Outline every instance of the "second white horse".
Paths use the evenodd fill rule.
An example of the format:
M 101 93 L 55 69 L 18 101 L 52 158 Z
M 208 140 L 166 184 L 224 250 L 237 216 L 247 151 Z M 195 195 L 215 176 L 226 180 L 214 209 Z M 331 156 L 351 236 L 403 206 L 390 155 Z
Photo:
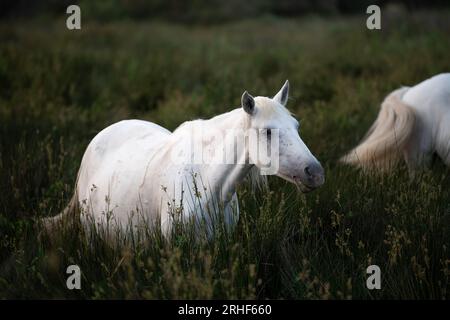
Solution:
M 345 156 L 341 160 L 346 163 L 351 164 L 370 170 L 379 170 L 384 171 L 388 170 L 400 160 L 404 159 L 410 171 L 413 172 L 419 168 L 429 165 L 432 156 L 435 152 L 446 165 L 450 167 L 450 73 L 443 73 L 426 80 L 412 87 L 404 87 L 396 90 L 388 95 L 382 104 L 378 117 L 362 142 Z

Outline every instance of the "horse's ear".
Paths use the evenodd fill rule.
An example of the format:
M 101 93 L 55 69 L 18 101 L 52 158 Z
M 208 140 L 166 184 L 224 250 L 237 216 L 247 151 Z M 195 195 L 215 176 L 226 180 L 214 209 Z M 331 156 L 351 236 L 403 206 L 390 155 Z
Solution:
M 255 102 L 253 97 L 246 91 L 245 91 L 242 96 L 241 99 L 241 105 L 242 107 L 247 113 L 251 115 L 254 113 L 255 109 Z
M 274 100 L 278 102 L 284 106 L 286 106 L 287 100 L 288 100 L 289 90 L 289 82 L 287 79 L 285 83 L 279 92 L 273 97 Z

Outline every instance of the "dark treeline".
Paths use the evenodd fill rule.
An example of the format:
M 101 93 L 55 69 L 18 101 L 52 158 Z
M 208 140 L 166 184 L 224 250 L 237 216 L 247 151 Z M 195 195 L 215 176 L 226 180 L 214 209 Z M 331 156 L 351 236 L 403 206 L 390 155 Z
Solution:
M 412 0 L 285 0 L 196 0 L 189 1 L 181 0 L 42 0 L 31 1 L 24 0 L 1 0 L 0 5 L 0 18 L 9 18 L 57 15 L 64 11 L 69 4 L 77 4 L 81 6 L 84 18 L 103 21 L 122 19 L 151 19 L 155 18 L 187 23 L 212 23 L 238 19 L 266 14 L 281 16 L 297 16 L 305 14 L 347 14 L 364 12 L 368 5 L 375 4 L 382 6 L 389 4 L 397 4 L 412 10 L 427 7 L 435 7 L 448 6 L 450 2 L 446 0 L 432 0 L 428 1 Z

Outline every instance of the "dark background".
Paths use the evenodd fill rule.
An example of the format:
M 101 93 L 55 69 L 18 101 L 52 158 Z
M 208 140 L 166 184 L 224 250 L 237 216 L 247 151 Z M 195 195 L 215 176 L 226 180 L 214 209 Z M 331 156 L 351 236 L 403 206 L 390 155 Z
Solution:
M 166 19 L 172 22 L 189 23 L 214 23 L 258 16 L 268 14 L 285 17 L 299 16 L 312 13 L 333 15 L 359 13 L 364 12 L 369 5 L 374 4 L 381 6 L 392 4 L 400 5 L 410 10 L 416 10 L 426 7 L 436 8 L 449 6 L 450 1 L 440 0 L 421 1 L 415 0 L 363 0 L 359 1 L 345 0 L 250 0 L 243 1 L 239 0 L 195 0 L 191 1 L 173 0 L 104 0 L 100 1 L 74 0 L 59 0 L 37 1 L 15 0 L 5 0 L 0 2 L 0 18 L 11 18 L 37 16 L 50 16 L 59 14 L 71 4 L 80 4 L 83 8 L 83 18 L 99 20 L 103 21 L 121 19 Z

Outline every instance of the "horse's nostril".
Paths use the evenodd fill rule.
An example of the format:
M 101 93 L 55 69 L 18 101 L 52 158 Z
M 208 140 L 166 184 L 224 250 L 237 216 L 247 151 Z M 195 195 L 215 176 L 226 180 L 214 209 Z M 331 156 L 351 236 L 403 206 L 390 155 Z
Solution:
M 312 176 L 311 172 L 309 167 L 307 167 L 309 166 L 305 167 L 304 171 L 307 176 L 310 177 Z

